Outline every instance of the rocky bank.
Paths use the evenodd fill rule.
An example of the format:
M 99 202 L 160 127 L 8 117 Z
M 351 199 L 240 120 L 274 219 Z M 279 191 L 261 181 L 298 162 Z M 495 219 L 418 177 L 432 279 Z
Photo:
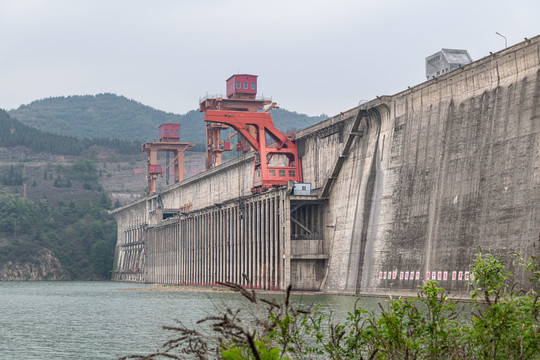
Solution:
M 9 261 L 5 263 L 0 263 L 0 281 L 27 281 L 58 280 L 71 280 L 69 276 L 66 273 L 59 261 L 50 250 L 43 250 L 39 257 L 33 263 L 22 263 Z

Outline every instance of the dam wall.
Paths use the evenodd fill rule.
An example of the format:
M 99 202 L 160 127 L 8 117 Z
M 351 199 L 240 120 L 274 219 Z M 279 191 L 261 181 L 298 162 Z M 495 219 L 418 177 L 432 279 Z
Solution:
M 482 59 L 462 68 L 390 97 L 381 100 L 379 123 L 371 126 L 371 135 L 360 140 L 353 156 L 349 156 L 342 171 L 351 176 L 338 179 L 330 197 L 327 219 L 336 222 L 326 233 L 330 245 L 328 271 L 324 288 L 328 291 L 369 292 L 399 294 L 411 294 L 424 280 L 435 279 L 451 294 L 466 294 L 471 261 L 479 249 L 504 254 L 515 251 L 527 257 L 540 251 L 532 246 L 540 232 L 540 62 L 539 37 Z M 344 200 L 353 205 L 344 205 Z
M 253 171 L 253 154 L 248 154 L 167 188 L 157 194 L 112 211 L 118 223 L 118 240 L 114 280 L 211 285 L 219 281 L 232 281 L 261 289 L 283 288 L 292 283 L 294 289 L 344 293 L 400 294 L 413 295 L 424 280 L 436 279 L 453 296 L 467 296 L 471 262 L 477 250 L 491 251 L 510 258 L 508 253 L 514 251 L 526 256 L 538 253 L 540 246 L 532 247 L 540 232 L 540 37 L 536 37 L 391 96 L 381 96 L 297 133 L 295 139 L 301 160 L 304 182 L 311 185 L 311 195 L 295 196 L 293 184 L 258 195 L 251 194 Z M 523 273 L 514 268 L 519 278 L 524 279 Z

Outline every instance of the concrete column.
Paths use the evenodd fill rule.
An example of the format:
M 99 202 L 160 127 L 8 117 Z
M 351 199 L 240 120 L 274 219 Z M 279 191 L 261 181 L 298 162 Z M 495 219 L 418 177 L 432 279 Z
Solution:
M 246 285 L 246 282 L 242 274 L 247 274 L 247 248 L 245 243 L 246 225 L 247 208 L 245 202 L 242 209 L 240 209 L 242 217 L 242 219 L 239 218 L 239 242 L 240 250 L 239 248 L 240 258 L 239 262 L 240 268 L 239 274 L 240 278 L 240 284 Z
M 264 216 L 264 199 L 259 199 L 259 220 L 257 224 L 258 225 L 259 243 L 259 287 L 264 290 L 264 272 L 265 260 L 264 258 L 265 254 L 264 250 L 265 244 L 264 234 L 265 236 L 264 230 L 265 224 L 264 226 L 266 220 Z
M 189 284 L 194 282 L 193 275 L 193 253 L 194 255 L 193 246 L 193 238 L 194 234 L 192 225 L 193 221 L 193 218 L 189 218 L 188 221 L 187 233 L 187 237 L 189 245 L 189 264 L 188 262 L 189 270 L 189 275 L 188 280 Z
M 182 241 L 183 245 L 182 260 L 182 281 L 183 283 L 187 282 L 188 269 L 187 265 L 187 261 L 189 253 L 189 248 L 187 242 L 187 234 L 186 230 L 187 224 L 187 220 L 183 219 L 181 223 Z
M 156 241 L 157 248 L 156 255 L 157 253 L 156 262 L 157 260 L 158 279 L 157 279 L 159 283 L 163 283 L 163 248 L 163 244 L 159 235 L 159 233 L 154 227 L 154 234 Z
M 254 236 L 253 227 L 254 219 L 253 221 L 254 215 L 254 202 L 250 200 L 249 204 L 249 208 L 246 220 L 248 224 L 248 230 L 246 233 L 245 242 L 247 246 L 248 265 L 248 269 L 247 274 L 249 280 L 249 284 L 254 284 L 255 279 L 254 270 L 254 258 L 255 260 L 254 251 Z
M 191 258 L 192 256 L 192 265 L 191 263 L 192 271 L 192 282 L 195 283 L 198 281 L 198 256 L 197 256 L 199 252 L 197 247 L 198 231 L 199 230 L 196 226 L 197 224 L 196 219 L 194 216 L 191 220 L 191 231 L 190 229 L 191 239 L 192 253 Z
M 207 245 L 207 239 L 203 238 L 202 233 L 203 227 L 201 219 L 199 217 L 197 224 L 197 260 L 196 264 L 197 268 L 197 283 L 201 284 L 207 281 L 205 280 L 209 275 L 208 270 L 207 272 L 208 267 L 207 258 L 208 254 L 208 250 L 205 245 Z
M 177 256 L 178 252 L 178 236 L 177 232 L 176 225 L 171 225 L 171 230 L 173 238 L 172 237 L 173 246 L 173 250 L 174 250 L 171 255 L 172 269 L 171 284 L 177 284 L 178 282 L 177 275 L 178 277 L 178 260 Z
M 258 236 L 257 232 L 258 212 L 258 201 L 254 200 L 252 204 L 253 209 L 252 219 L 251 224 L 252 222 L 252 235 L 251 239 L 248 239 L 252 245 L 252 267 L 253 271 L 252 276 L 253 276 L 252 281 L 255 288 L 258 284 Z
M 212 282 L 219 278 L 220 274 L 221 267 L 220 260 L 219 233 L 219 221 L 220 215 L 219 210 L 215 210 L 211 213 L 213 213 L 213 243 L 214 253 L 213 258 L 214 270 L 212 280 Z
M 158 233 L 154 227 L 153 231 L 155 239 L 156 249 L 156 255 L 155 259 L 157 267 L 158 274 L 157 275 L 157 279 L 159 283 L 163 283 L 163 254 L 162 243 Z
M 273 228 L 274 234 L 274 257 L 273 261 L 274 265 L 274 287 L 280 287 L 280 253 L 280 223 L 279 219 L 280 210 L 279 205 L 280 193 L 274 198 L 274 224 Z
M 223 276 L 223 281 L 230 281 L 231 277 L 231 224 L 230 211 L 230 207 L 227 206 L 223 211 L 225 215 L 223 219 L 223 226 L 225 235 L 223 239 L 223 247 L 225 250 L 225 257 L 224 261 L 225 265 L 225 276 Z
M 257 249 L 258 249 L 257 242 L 258 239 L 257 234 L 257 211 L 258 201 L 254 200 L 253 204 L 252 224 L 252 232 L 251 239 L 248 239 L 252 245 L 252 251 L 253 277 L 252 281 L 254 286 L 257 286 L 258 282 L 257 276 L 258 272 Z
M 194 270 L 194 283 L 201 283 L 201 270 L 200 266 L 202 262 L 201 253 L 200 242 L 201 230 L 200 225 L 202 221 L 202 216 L 198 215 L 194 217 L 193 224 L 193 237 L 194 235 L 193 244 L 194 248 L 193 249 L 194 261 L 193 265 L 194 267 L 193 272 Z
M 213 247 L 212 245 L 213 250 L 212 259 L 213 271 L 211 275 L 211 281 L 208 281 L 213 283 L 219 276 L 220 267 L 219 260 L 219 211 L 212 211 L 212 241 Z
M 231 229 L 230 208 L 228 207 L 224 209 L 224 222 L 225 234 L 224 238 L 225 254 L 225 260 L 226 272 L 224 278 L 225 281 L 231 281 L 231 275 L 232 271 L 231 266 Z
M 274 218 L 273 209 L 273 203 L 274 195 L 268 199 L 267 204 L 267 215 L 268 219 L 267 228 L 267 274 L 268 288 L 273 287 L 272 281 L 273 279 L 273 241 L 272 237 L 273 233 L 273 216 Z
M 148 278 L 149 282 L 154 282 L 156 281 L 155 276 L 155 245 L 153 237 L 152 229 L 148 229 L 147 239 L 148 249 L 148 255 L 149 267 Z
M 228 220 L 230 230 L 229 233 L 229 240 L 228 238 L 230 250 L 229 267 L 230 271 L 228 280 L 232 282 L 236 282 L 237 277 L 236 276 L 236 268 L 237 250 L 236 241 L 237 237 L 236 230 L 236 212 L 238 207 L 236 203 L 235 205 L 229 208 L 229 222 Z
M 206 236 L 204 236 L 201 240 L 199 251 L 203 256 L 204 261 L 199 269 L 201 273 L 201 283 L 207 283 L 214 269 L 213 270 L 212 264 L 209 260 L 209 257 L 214 253 L 213 244 L 213 236 L 214 228 L 212 212 L 208 212 L 205 216 L 206 216 L 206 223 L 207 225 L 204 230 Z
M 181 240 L 179 223 L 174 225 L 175 236 L 176 242 L 176 247 L 175 262 L 176 266 L 175 277 L 175 284 L 177 284 L 180 282 L 181 272 L 181 252 L 182 254 L 181 245 Z
M 154 228 L 154 233 L 155 233 L 159 251 L 158 252 L 158 259 L 159 268 L 158 266 L 159 272 L 159 283 L 162 284 L 165 282 L 164 270 L 165 270 L 165 261 L 163 254 L 164 254 L 163 245 L 163 239 L 160 232 L 158 231 Z
M 219 233 L 221 257 L 221 264 L 220 268 L 221 268 L 220 280 L 222 281 L 226 279 L 227 273 L 227 249 L 226 245 L 227 235 L 227 229 L 225 220 L 226 218 L 226 212 L 224 208 L 219 211 L 220 215 Z
M 146 279 L 148 282 L 152 282 L 152 273 L 153 269 L 152 262 L 152 244 L 150 234 L 150 229 L 147 229 L 146 244 L 146 258 L 147 262 Z
M 148 229 L 147 237 L 148 259 L 148 280 L 149 282 L 153 282 L 155 281 L 154 276 L 155 268 L 154 263 L 154 259 L 155 253 L 154 255 L 155 248 L 152 237 L 151 230 L 152 229 Z
M 219 211 L 211 211 L 212 217 L 212 244 L 213 254 L 211 254 L 211 262 L 213 270 L 211 273 L 211 277 L 208 280 L 209 283 L 214 283 L 219 276 L 220 269 L 219 258 Z
M 275 241 L 274 234 L 275 212 L 275 195 L 274 193 L 269 202 L 269 212 L 270 216 L 269 233 L 269 261 L 268 259 L 269 267 L 269 285 L 270 289 L 275 289 L 275 267 L 274 263 L 275 255 Z
M 230 231 L 231 236 L 230 241 L 231 253 L 230 264 L 231 262 L 230 282 L 237 282 L 237 216 L 238 204 L 233 205 L 229 211 L 230 217 L 231 233 Z
M 186 251 L 184 257 L 184 267 L 185 271 L 184 276 L 184 280 L 187 284 L 190 280 L 190 252 L 189 227 L 189 219 L 184 217 L 183 222 L 183 228 L 185 247 Z
M 223 213 L 221 209 L 216 210 L 216 229 L 215 233 L 216 241 L 217 265 L 217 269 L 216 276 L 214 279 L 214 284 L 216 280 L 221 280 L 223 277 L 224 264 L 223 259 L 223 238 L 222 219 Z
M 261 261 L 263 279 L 262 277 L 262 284 L 263 289 L 268 289 L 269 282 L 268 281 L 268 258 L 269 260 L 268 251 L 268 237 L 269 215 L 267 207 L 268 207 L 268 199 L 264 199 L 261 201 L 262 207 L 262 218 L 260 223 L 262 235 L 262 263 Z
M 282 288 L 285 289 L 290 283 L 290 272 L 291 268 L 290 263 L 291 254 L 290 241 L 291 236 L 290 231 L 290 202 L 288 196 L 282 196 L 282 217 L 283 221 L 282 230 L 283 235 L 282 238 L 282 246 L 284 258 L 282 273 Z
M 179 277 L 178 281 L 179 283 L 183 283 L 185 281 L 184 276 L 185 278 L 185 259 L 186 249 L 184 239 L 185 241 L 184 234 L 184 220 L 182 219 L 183 220 L 179 220 L 178 227 L 179 235 L 180 251 L 178 255 L 178 260 L 180 265 L 179 268 Z
M 169 271 L 169 260 L 168 256 L 170 252 L 170 241 L 165 241 L 166 239 L 167 232 L 167 228 L 162 228 L 164 229 L 160 229 L 159 234 L 160 241 L 162 246 L 162 256 L 164 267 L 163 265 L 163 270 L 162 274 L 163 278 L 163 283 L 167 284 L 168 283 Z
M 226 252 L 226 273 L 224 279 L 226 281 L 231 281 L 232 277 L 232 269 L 231 267 L 232 263 L 231 259 L 232 253 L 232 235 L 231 231 L 232 227 L 231 218 L 231 210 L 230 205 L 223 211 L 225 212 L 224 225 L 225 229 L 226 229 L 224 241 Z

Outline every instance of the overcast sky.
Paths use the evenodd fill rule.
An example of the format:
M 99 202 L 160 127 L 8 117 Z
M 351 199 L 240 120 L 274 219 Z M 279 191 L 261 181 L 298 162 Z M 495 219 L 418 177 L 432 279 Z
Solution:
M 237 72 L 258 75 L 258 94 L 272 97 L 282 108 L 312 115 L 326 114 L 333 115 L 356 106 L 359 100 L 369 100 L 378 95 L 390 95 L 425 81 L 425 58 L 443 48 L 467 49 L 474 60 L 504 48 L 504 40 L 496 31 L 507 37 L 509 46 L 540 33 L 540 0 L 439 1 L 435 0 L 307 1 L 285 0 L 262 1 L 252 0 L 145 0 L 0 0 L 0 107 L 8 110 L 47 97 L 107 93 L 122 95 L 158 109 L 181 114 L 197 108 L 200 95 L 225 93 L 225 79 Z

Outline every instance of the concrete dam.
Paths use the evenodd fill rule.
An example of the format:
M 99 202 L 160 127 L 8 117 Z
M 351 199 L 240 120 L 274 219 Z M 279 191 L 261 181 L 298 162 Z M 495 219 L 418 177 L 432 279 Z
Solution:
M 305 193 L 292 183 L 258 194 L 252 194 L 254 153 L 248 153 L 113 211 L 119 227 L 112 280 L 125 281 L 212 286 L 218 282 L 229 281 L 259 289 L 285 289 L 290 283 L 293 289 L 334 293 L 413 294 L 424 281 L 434 279 L 453 296 L 467 296 L 470 265 L 475 253 L 481 249 L 504 255 L 514 251 L 526 257 L 539 253 L 539 246 L 533 246 L 540 233 L 540 35 L 391 96 L 382 96 L 298 132 L 294 139 L 301 162 L 304 183 L 310 184 L 311 192 Z M 526 276 L 517 268 L 513 268 L 519 279 Z

